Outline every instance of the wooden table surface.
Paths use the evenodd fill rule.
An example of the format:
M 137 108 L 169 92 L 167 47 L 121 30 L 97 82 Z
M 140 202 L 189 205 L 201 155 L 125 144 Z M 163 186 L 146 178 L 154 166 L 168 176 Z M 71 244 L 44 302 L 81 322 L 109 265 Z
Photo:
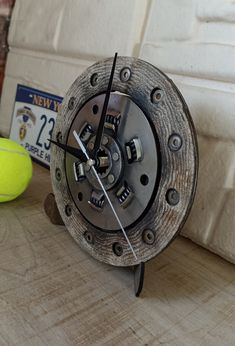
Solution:
M 146 274 L 144 290 L 140 298 L 135 298 L 133 291 L 133 273 L 127 269 L 113 267 L 97 262 L 81 250 L 63 226 L 55 226 L 50 223 L 43 210 L 43 200 L 51 188 L 49 172 L 40 166 L 34 165 L 34 178 L 28 190 L 19 198 L 12 202 L 0 204 L 0 346 L 11 345 L 33 346 L 50 345 L 54 346 L 79 345 L 202 345 L 235 345 L 235 266 L 184 238 L 178 237 L 167 250 L 146 265 Z

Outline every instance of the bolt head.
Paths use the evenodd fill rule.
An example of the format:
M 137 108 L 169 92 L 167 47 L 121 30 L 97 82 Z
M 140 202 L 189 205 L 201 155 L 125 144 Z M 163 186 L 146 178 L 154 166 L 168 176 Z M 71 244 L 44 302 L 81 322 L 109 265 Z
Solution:
M 108 177 L 108 182 L 111 184 L 114 182 L 115 178 L 113 174 L 109 174 Z
M 94 243 L 94 238 L 93 234 L 89 231 L 85 231 L 84 236 L 85 240 L 86 238 L 87 243 L 92 244 Z
M 124 67 L 121 71 L 120 74 L 120 78 L 122 82 L 126 82 L 130 79 L 131 75 L 131 71 L 128 67 Z
M 160 102 L 162 99 L 164 95 L 163 91 L 159 88 L 156 88 L 152 90 L 151 95 L 151 99 L 152 103 L 156 103 L 155 104 Z
M 93 87 L 97 85 L 98 83 L 98 75 L 99 74 L 95 73 L 91 76 L 90 82 Z
M 180 136 L 178 134 L 174 134 L 170 136 L 168 141 L 168 145 L 171 151 L 177 151 L 181 148 L 182 144 L 182 140 Z
M 105 145 L 107 145 L 109 140 L 108 141 L 108 137 L 104 136 L 103 136 L 102 140 L 102 144 Z
M 61 170 L 58 168 L 56 168 L 55 175 L 57 181 L 60 181 L 61 179 Z
M 116 152 L 114 152 L 112 156 L 112 158 L 114 161 L 118 161 L 119 159 L 119 154 Z
M 86 162 L 85 167 L 85 171 L 88 172 L 90 171 L 91 167 L 95 165 L 95 160 L 91 159 L 90 159 Z
M 69 99 L 68 106 L 69 110 L 72 110 L 74 107 L 75 103 L 75 99 L 76 98 L 72 97 Z
M 149 245 L 152 245 L 154 243 L 155 239 L 155 233 L 150 229 L 145 229 L 142 234 L 142 238 L 143 242 Z
M 121 256 L 123 253 L 123 248 L 121 244 L 117 242 L 113 244 L 113 251 L 116 256 Z
M 90 151 L 94 149 L 94 143 L 93 142 L 89 142 L 87 146 Z
M 174 189 L 169 189 L 166 194 L 166 199 L 168 203 L 168 204 L 174 206 L 178 204 L 180 199 L 180 196 L 178 191 Z
M 72 212 L 72 209 L 70 205 L 66 205 L 65 208 L 65 213 L 68 217 L 71 216 Z

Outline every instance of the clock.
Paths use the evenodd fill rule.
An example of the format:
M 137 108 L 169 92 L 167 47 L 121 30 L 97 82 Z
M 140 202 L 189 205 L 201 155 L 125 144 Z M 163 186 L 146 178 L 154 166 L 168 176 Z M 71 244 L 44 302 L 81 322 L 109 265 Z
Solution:
M 128 57 L 122 57 L 115 54 L 114 58 L 109 58 L 94 64 L 79 76 L 68 90 L 57 118 L 51 142 L 51 173 L 53 189 L 60 214 L 70 234 L 81 247 L 96 259 L 117 266 L 134 266 L 149 260 L 165 249 L 175 237 L 185 222 L 192 206 L 196 188 L 198 165 L 198 154 L 195 130 L 188 108 L 181 94 L 171 79 L 154 66 L 140 59 Z

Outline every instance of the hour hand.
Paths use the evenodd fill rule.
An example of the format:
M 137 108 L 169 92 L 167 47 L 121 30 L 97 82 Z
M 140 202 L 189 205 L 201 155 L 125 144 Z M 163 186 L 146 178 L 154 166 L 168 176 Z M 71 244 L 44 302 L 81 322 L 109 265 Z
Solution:
M 81 149 L 75 148 L 68 145 L 63 144 L 59 142 L 57 142 L 51 139 L 48 139 L 48 141 L 52 143 L 62 149 L 66 152 L 72 155 L 77 158 L 82 162 L 86 162 L 87 161 L 87 157 L 86 156 L 82 151 Z

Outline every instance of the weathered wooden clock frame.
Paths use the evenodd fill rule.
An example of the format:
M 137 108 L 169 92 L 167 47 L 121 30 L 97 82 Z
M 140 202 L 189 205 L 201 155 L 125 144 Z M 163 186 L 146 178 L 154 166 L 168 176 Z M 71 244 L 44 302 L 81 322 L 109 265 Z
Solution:
M 198 167 L 198 155 L 196 135 L 192 120 L 187 106 L 181 94 L 172 81 L 163 73 L 152 65 L 139 59 L 127 57 L 118 57 L 111 91 L 126 95 L 140 108 L 151 124 L 156 135 L 156 144 L 158 152 L 158 172 L 155 188 L 148 207 L 138 220 L 125 230 L 136 252 L 137 260 L 133 256 L 123 235 L 120 230 L 109 232 L 103 230 L 90 223 L 83 216 L 71 195 L 66 173 L 66 152 L 55 146 L 51 150 L 51 173 L 53 189 L 59 212 L 66 227 L 73 238 L 82 248 L 98 260 L 116 266 L 134 266 L 136 270 L 136 296 L 140 293 L 143 283 L 144 263 L 157 255 L 166 248 L 179 232 L 187 218 L 193 203 L 196 187 Z M 112 59 L 106 59 L 91 66 L 75 80 L 64 98 L 61 111 L 58 115 L 53 135 L 53 139 L 62 143 L 67 143 L 70 129 L 78 113 L 88 101 L 106 91 L 112 63 Z M 120 253 L 114 250 L 114 244 L 120 244 Z

